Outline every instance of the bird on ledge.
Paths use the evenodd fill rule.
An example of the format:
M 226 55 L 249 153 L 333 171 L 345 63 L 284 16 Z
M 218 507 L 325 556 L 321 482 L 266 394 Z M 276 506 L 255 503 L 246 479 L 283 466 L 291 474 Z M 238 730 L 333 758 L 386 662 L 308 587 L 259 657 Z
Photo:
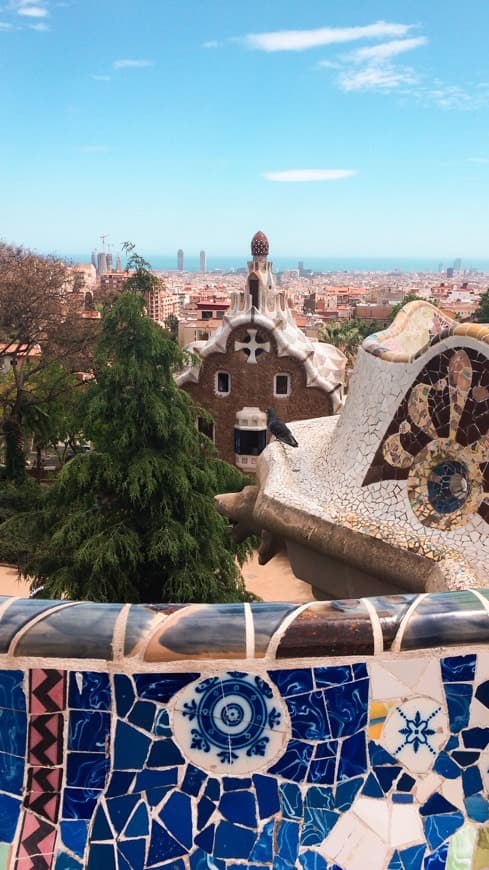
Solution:
M 282 443 L 293 447 L 297 447 L 299 446 L 297 441 L 286 424 L 275 413 L 274 408 L 266 408 L 267 418 L 268 430 L 274 435 L 275 439 Z

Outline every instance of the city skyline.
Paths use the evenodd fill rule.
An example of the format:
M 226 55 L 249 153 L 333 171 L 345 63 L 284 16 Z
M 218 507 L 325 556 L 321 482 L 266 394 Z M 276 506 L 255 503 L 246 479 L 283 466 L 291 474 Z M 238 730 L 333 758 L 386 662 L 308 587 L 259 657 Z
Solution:
M 268 231 L 274 257 L 398 257 L 484 259 L 486 254 L 486 206 L 489 176 L 488 124 L 489 88 L 485 43 L 489 14 L 485 0 L 471 0 L 463 5 L 413 0 L 408 10 L 385 0 L 332 0 L 328 5 L 312 0 L 305 8 L 290 0 L 223 5 L 219 0 L 153 2 L 74 0 L 69 5 L 48 0 L 11 0 L 0 7 L 0 29 L 4 135 L 0 144 L 1 168 L 0 238 L 45 252 L 90 254 L 101 228 L 110 233 L 114 251 L 128 238 L 143 252 L 206 251 L 208 256 L 234 256 L 259 226 Z

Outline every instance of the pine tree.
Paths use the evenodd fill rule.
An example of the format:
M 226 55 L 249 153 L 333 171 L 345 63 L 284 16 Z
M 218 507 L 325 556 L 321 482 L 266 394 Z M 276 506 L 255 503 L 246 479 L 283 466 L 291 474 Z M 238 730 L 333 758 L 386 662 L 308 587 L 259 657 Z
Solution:
M 42 507 L 31 516 L 33 551 L 26 571 L 35 578 L 34 587 L 43 586 L 43 596 L 110 601 L 146 602 L 173 601 L 230 601 L 248 599 L 231 544 L 225 519 L 215 511 L 213 498 L 218 492 L 240 489 L 246 481 L 236 469 L 216 459 L 212 443 L 196 429 L 197 410 L 188 395 L 176 386 L 172 372 L 183 364 L 183 353 L 169 335 L 145 315 L 144 299 L 133 280 L 131 290 L 123 292 L 105 315 L 95 361 L 95 378 L 85 395 L 84 436 L 92 441 L 94 450 L 74 457 L 47 492 Z M 139 260 L 145 287 L 148 279 L 144 261 Z
M 474 321 L 480 323 L 489 323 L 489 290 L 481 295 L 479 299 L 479 303 L 478 307 L 474 313 L 473 318 Z

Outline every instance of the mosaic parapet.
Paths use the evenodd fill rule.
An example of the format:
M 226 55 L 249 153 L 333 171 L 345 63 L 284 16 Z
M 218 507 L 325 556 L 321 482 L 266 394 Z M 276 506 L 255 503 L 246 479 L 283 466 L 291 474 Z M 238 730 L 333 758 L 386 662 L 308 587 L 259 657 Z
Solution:
M 343 597 L 342 582 L 350 597 L 398 591 L 441 591 L 483 586 L 489 557 L 489 324 L 456 324 L 426 302 L 413 302 L 402 309 L 390 329 L 366 339 L 358 353 L 344 409 L 339 417 L 296 422 L 289 425 L 300 446 L 292 452 L 273 441 L 261 455 L 257 467 L 258 489 L 252 515 L 253 523 L 285 542 L 294 572 L 330 597 Z
M 155 663 L 208 660 L 286 659 L 379 654 L 391 650 L 397 651 L 461 645 L 459 644 L 489 644 L 489 589 L 446 593 L 389 595 L 360 599 L 314 602 L 299 606 L 286 602 L 209 605 L 198 604 L 153 606 L 31 600 L 8 598 L 0 599 L 0 653 L 12 660 L 97 660 L 125 663 L 132 668 L 139 662 Z

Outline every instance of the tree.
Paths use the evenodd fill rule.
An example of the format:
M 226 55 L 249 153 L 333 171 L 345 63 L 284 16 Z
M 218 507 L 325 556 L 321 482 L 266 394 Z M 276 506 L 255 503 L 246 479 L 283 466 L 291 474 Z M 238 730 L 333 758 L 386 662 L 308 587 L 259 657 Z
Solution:
M 489 290 L 488 290 L 479 297 L 479 303 L 478 307 L 474 313 L 473 318 L 474 321 L 480 323 L 489 323 Z
M 25 572 L 34 577 L 34 587 L 43 586 L 43 595 L 106 601 L 232 601 L 248 599 L 232 547 L 226 520 L 215 511 L 213 499 L 218 492 L 240 489 L 246 481 L 237 470 L 216 459 L 212 443 L 196 427 L 197 410 L 188 395 L 176 386 L 172 372 L 182 365 L 182 352 L 168 334 L 145 316 L 143 295 L 130 290 L 122 293 L 104 317 L 94 365 L 96 378 L 84 394 L 84 434 L 92 440 L 92 451 L 75 456 L 44 495 L 42 507 L 31 515 L 30 523 L 33 551 Z
M 65 264 L 53 257 L 41 257 L 21 247 L 14 247 L 0 243 L 0 365 L 4 370 L 0 383 L 0 407 L 2 414 L 1 428 L 5 444 L 5 472 L 7 479 L 21 483 L 25 478 L 25 438 L 28 433 L 35 435 L 38 441 L 46 441 L 48 428 L 52 430 L 53 404 L 59 402 L 61 396 L 66 396 L 74 389 L 73 371 L 88 371 L 98 325 L 96 321 L 82 319 L 77 310 L 77 302 L 80 276 L 70 270 Z
M 353 319 L 353 320 L 341 322 L 333 321 L 326 323 L 321 329 L 318 337 L 320 341 L 328 342 L 341 350 L 346 356 L 351 367 L 359 347 L 363 339 L 373 330 L 360 320 Z
M 413 301 L 428 301 L 424 298 L 419 296 L 414 293 L 408 293 L 403 299 L 393 307 L 389 318 L 389 322 L 392 323 L 399 312 L 405 305 Z M 431 304 L 434 304 L 432 299 L 430 299 Z

